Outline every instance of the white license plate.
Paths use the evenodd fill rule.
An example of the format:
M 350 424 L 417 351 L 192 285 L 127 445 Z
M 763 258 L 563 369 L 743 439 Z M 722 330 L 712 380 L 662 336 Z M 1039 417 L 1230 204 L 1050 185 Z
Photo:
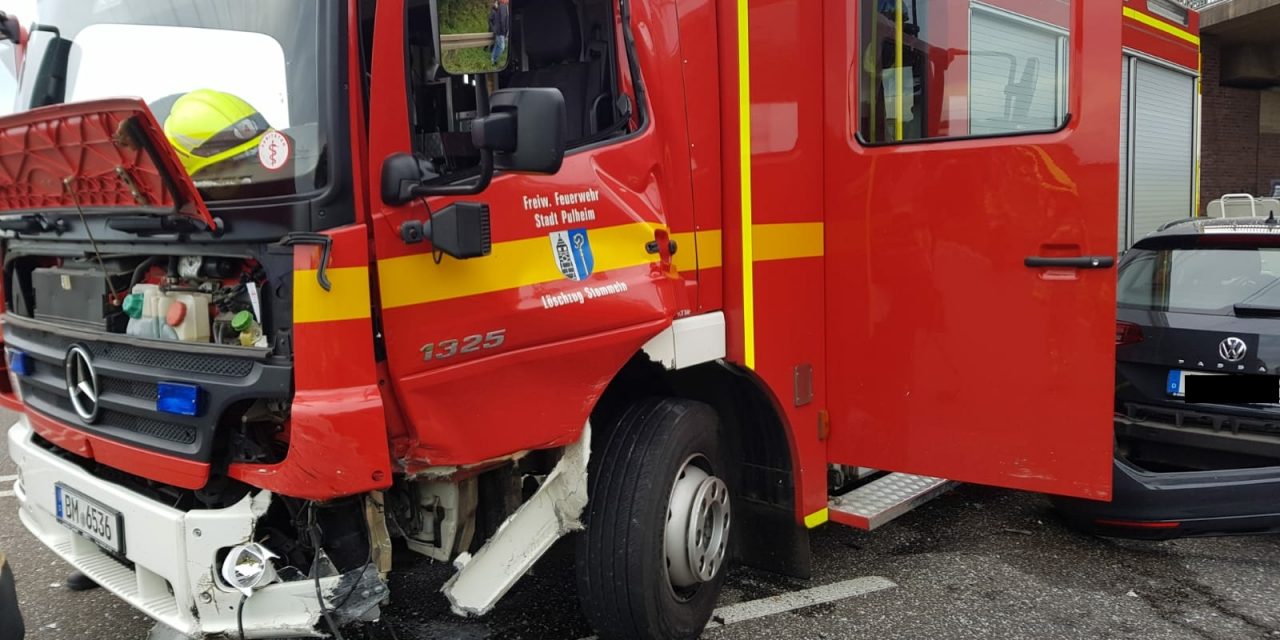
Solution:
M 60 484 L 55 484 L 56 520 L 74 531 L 88 538 L 104 548 L 117 554 L 124 553 L 124 522 L 121 513 Z
M 1169 395 L 1177 397 L 1184 397 L 1186 392 L 1186 380 L 1188 376 L 1203 376 L 1224 375 L 1226 374 L 1199 372 L 1189 372 L 1182 370 L 1170 370 L 1167 380 L 1167 385 L 1166 390 Z

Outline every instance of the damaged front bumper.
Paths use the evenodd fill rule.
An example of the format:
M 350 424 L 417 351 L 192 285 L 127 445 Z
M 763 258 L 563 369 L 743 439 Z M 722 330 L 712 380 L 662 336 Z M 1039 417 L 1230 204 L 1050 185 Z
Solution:
M 225 509 L 181 511 L 168 507 L 115 484 L 106 482 L 33 443 L 30 423 L 23 417 L 9 430 L 9 451 L 21 474 L 14 491 L 20 502 L 20 520 L 39 540 L 79 571 L 178 635 L 193 638 L 212 636 L 239 637 L 237 615 L 242 595 L 217 578 L 219 552 L 252 540 L 256 522 L 267 510 L 273 496 L 263 491 Z M 316 628 L 323 614 L 314 579 L 305 579 L 266 586 L 245 600 L 242 619 L 245 638 L 313 637 L 322 635 Z M 59 523 L 55 514 L 55 483 L 61 483 L 123 515 L 125 552 L 119 559 Z M 367 616 L 386 592 L 377 570 L 367 567 L 344 575 L 320 578 L 319 584 L 324 610 L 333 612 L 335 602 L 344 605 L 341 618 L 349 620 L 353 613 Z M 364 611 L 352 612 L 353 600 L 363 603 Z M 364 597 L 350 598 L 354 586 Z

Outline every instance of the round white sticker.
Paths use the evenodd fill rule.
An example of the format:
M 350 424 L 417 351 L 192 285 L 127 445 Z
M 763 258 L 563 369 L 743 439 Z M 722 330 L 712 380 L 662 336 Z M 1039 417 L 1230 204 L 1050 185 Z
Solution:
M 272 130 L 263 135 L 258 146 L 258 156 L 261 166 L 270 171 L 280 170 L 287 162 L 291 154 L 290 142 L 286 136 L 278 131 Z

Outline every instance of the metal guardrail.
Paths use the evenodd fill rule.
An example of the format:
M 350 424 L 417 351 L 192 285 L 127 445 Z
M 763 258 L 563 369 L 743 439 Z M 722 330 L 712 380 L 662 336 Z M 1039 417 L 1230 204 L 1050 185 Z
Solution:
M 441 51 L 483 47 L 494 44 L 494 34 L 490 33 L 472 33 L 468 34 L 450 34 L 441 36 Z

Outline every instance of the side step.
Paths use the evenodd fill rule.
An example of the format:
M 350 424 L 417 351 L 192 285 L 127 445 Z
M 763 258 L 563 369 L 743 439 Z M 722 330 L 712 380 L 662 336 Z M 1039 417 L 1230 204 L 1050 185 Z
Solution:
M 950 480 L 903 473 L 891 473 L 843 495 L 834 497 L 829 501 L 830 519 L 836 522 L 864 530 L 873 530 L 910 511 L 949 490 L 958 484 Z

